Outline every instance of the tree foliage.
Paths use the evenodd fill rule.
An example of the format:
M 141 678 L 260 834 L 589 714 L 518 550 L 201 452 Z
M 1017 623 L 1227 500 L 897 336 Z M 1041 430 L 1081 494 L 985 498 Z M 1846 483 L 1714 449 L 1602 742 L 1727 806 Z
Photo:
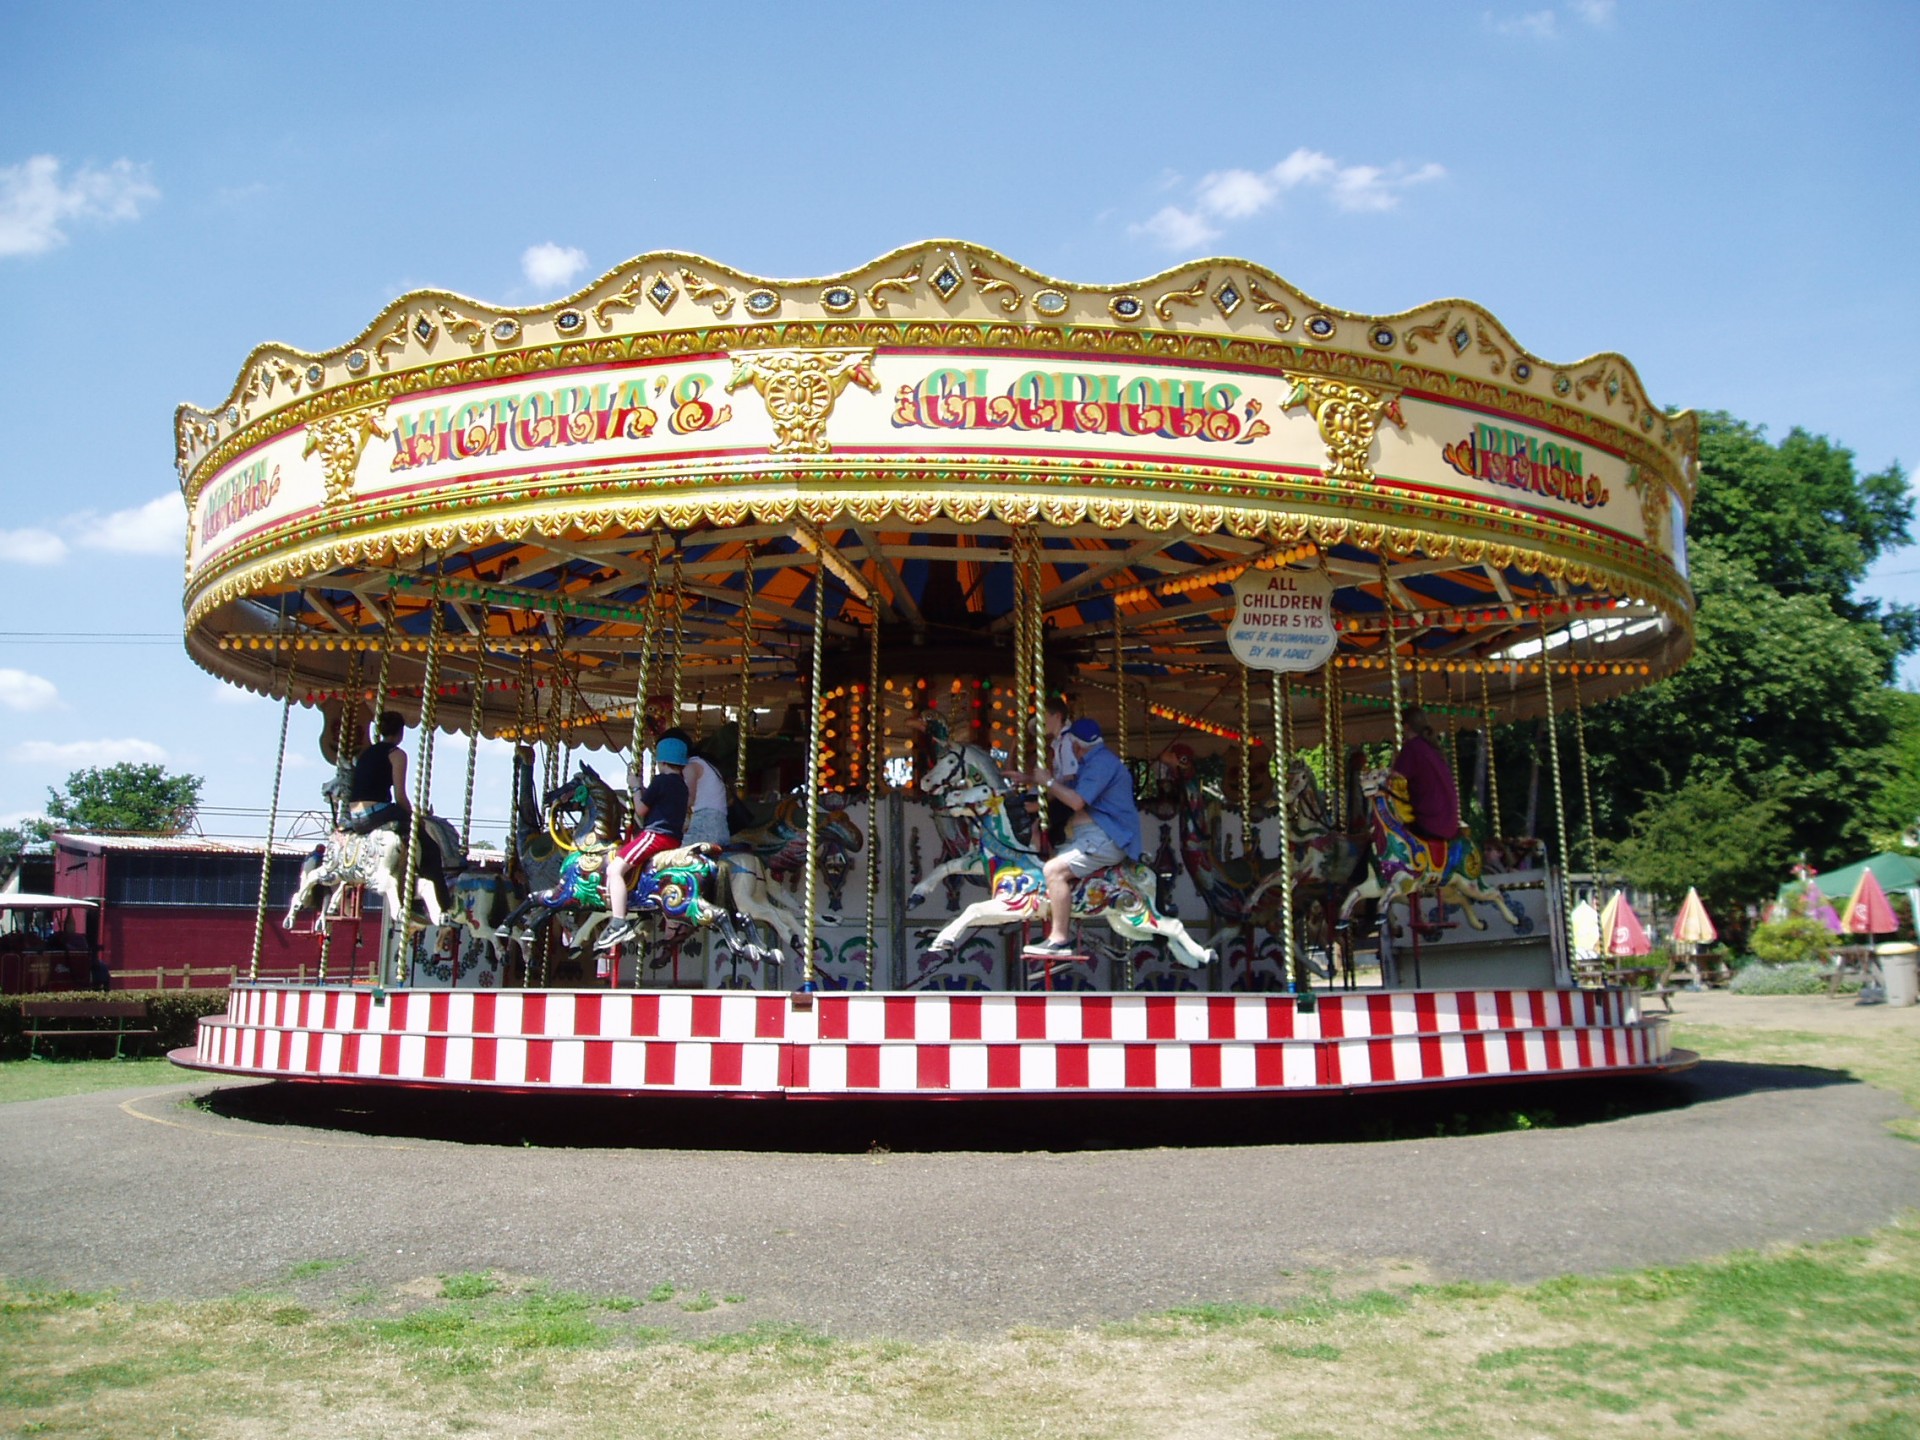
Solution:
M 1853 594 L 1874 560 L 1912 540 L 1913 500 L 1900 466 L 1862 477 L 1849 450 L 1796 428 L 1776 445 L 1757 427 L 1716 412 L 1702 417 L 1700 492 L 1688 523 L 1696 605 L 1696 646 L 1690 662 L 1668 680 L 1591 712 L 1586 718 L 1598 833 L 1622 841 L 1620 856 L 1636 855 L 1638 874 L 1652 880 L 1656 855 L 1675 865 L 1713 865 L 1719 843 L 1688 846 L 1661 821 L 1661 810 L 1679 804 L 1703 821 L 1732 820 L 1726 843 L 1736 840 L 1742 803 L 1772 815 L 1787 837 L 1781 846 L 1766 827 L 1745 893 L 1720 897 L 1744 902 L 1771 891 L 1786 860 L 1798 852 L 1819 866 L 1856 858 L 1878 835 L 1920 813 L 1920 703 L 1887 688 L 1895 663 L 1920 635 L 1920 615 L 1897 607 L 1888 611 Z M 1701 873 L 1661 876 L 1663 893 L 1706 882 Z
M 1905 472 L 1896 464 L 1866 477 L 1856 474 L 1852 451 L 1795 427 L 1778 445 L 1766 441 L 1764 430 L 1718 411 L 1702 416 L 1699 495 L 1688 522 L 1692 538 L 1711 542 L 1721 553 L 1745 561 L 1759 580 L 1785 596 L 1818 595 L 1844 618 L 1874 620 L 1893 637 L 1893 651 L 1913 648 L 1913 614 L 1901 606 L 1885 612 L 1852 594 L 1872 564 L 1886 551 L 1911 543 L 1913 504 Z
M 62 829 L 90 832 L 131 832 L 177 834 L 193 825 L 204 780 L 196 775 L 170 775 L 162 765 L 125 762 L 107 767 L 90 767 L 70 773 L 64 790 L 49 788 L 48 818 Z
M 1747 902 L 1764 893 L 1771 893 L 1794 856 L 1792 836 L 1780 798 L 1766 794 L 1755 799 L 1726 776 L 1703 776 L 1652 796 L 1633 819 L 1630 836 L 1611 847 L 1612 860 L 1631 884 L 1677 903 L 1690 885 L 1697 887 L 1708 909 L 1726 927 L 1737 928 Z
M 16 825 L 0 826 L 0 865 L 9 864 L 30 845 L 45 841 L 51 836 L 51 827 L 45 819 L 29 818 Z

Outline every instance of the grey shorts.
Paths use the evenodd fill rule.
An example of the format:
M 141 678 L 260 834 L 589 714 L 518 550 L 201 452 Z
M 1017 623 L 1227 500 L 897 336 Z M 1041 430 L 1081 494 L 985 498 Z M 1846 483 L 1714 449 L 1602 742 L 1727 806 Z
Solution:
M 731 842 L 732 837 L 723 811 L 701 809 L 690 812 L 682 838 L 683 844 L 709 843 L 723 846 Z
M 1068 833 L 1065 846 L 1056 853 L 1055 858 L 1066 860 L 1075 878 L 1085 878 L 1100 870 L 1125 862 L 1128 858 L 1096 822 L 1076 827 Z

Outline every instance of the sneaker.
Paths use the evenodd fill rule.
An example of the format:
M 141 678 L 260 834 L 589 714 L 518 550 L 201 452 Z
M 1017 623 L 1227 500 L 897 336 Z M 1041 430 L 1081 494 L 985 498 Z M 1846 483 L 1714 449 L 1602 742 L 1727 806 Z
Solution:
M 1066 957 L 1075 953 L 1069 941 L 1047 939 L 1024 947 L 1023 954 L 1030 957 L 1043 958 Z
M 604 927 L 595 943 L 597 949 L 606 949 L 631 939 L 636 933 L 636 927 L 631 918 L 622 917 L 613 920 Z

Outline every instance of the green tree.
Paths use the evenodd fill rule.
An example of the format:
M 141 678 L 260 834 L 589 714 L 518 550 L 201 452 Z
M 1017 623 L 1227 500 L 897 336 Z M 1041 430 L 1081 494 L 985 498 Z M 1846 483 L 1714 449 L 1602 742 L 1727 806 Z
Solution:
M 49 788 L 48 819 L 63 829 L 96 832 L 125 831 L 176 835 L 193 824 L 204 780 L 196 775 L 170 775 L 162 765 L 125 762 L 107 767 L 90 767 L 70 773 L 65 791 Z
M 1724 930 L 1741 928 L 1745 903 L 1773 891 L 1796 853 L 1782 798 L 1768 794 L 1755 799 L 1727 776 L 1702 776 L 1651 797 L 1633 820 L 1629 837 L 1610 847 L 1612 862 L 1631 883 L 1676 904 L 1693 885 Z
M 1877 799 L 1871 843 L 1874 850 L 1903 850 L 1913 854 L 1917 849 L 1908 838 L 1920 830 L 1920 694 L 1908 691 L 1888 691 L 1885 697 L 1892 732 L 1883 763 L 1885 779 Z
M 1804 849 L 1817 866 L 1855 856 L 1882 813 L 1896 696 L 1884 684 L 1887 644 L 1877 625 L 1838 616 L 1824 597 L 1810 594 L 1784 595 L 1757 577 L 1746 561 L 1707 541 L 1694 550 L 1693 580 L 1697 599 L 1695 652 L 1688 664 L 1666 681 L 1593 710 L 1586 718 L 1599 834 L 1619 838 L 1649 804 L 1659 804 L 1690 781 L 1726 780 L 1749 798 L 1770 797 L 1782 803 L 1794 849 Z
M 14 826 L 0 826 L 0 866 L 10 863 L 29 845 L 47 840 L 52 830 L 46 819 L 29 818 Z
M 1888 630 L 1901 650 L 1915 648 L 1915 614 L 1904 606 L 1885 611 L 1852 595 L 1870 567 L 1884 552 L 1912 543 L 1913 500 L 1900 465 L 1862 477 L 1856 471 L 1852 451 L 1795 427 L 1778 445 L 1767 441 L 1764 430 L 1718 411 L 1702 416 L 1699 495 L 1689 519 L 1690 537 L 1712 543 L 1721 553 L 1745 561 L 1761 581 L 1784 595 L 1819 595 L 1845 618 L 1874 620 Z

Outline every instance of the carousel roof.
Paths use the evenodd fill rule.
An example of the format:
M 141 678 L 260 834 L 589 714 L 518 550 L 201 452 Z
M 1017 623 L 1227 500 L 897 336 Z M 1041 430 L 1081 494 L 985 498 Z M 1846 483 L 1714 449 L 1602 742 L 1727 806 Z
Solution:
M 1385 710 L 1389 689 L 1508 717 L 1620 692 L 1682 663 L 1692 643 L 1683 528 L 1694 485 L 1695 418 L 1656 410 L 1629 363 L 1613 353 L 1558 365 L 1531 355 L 1479 306 L 1451 299 L 1386 317 L 1335 310 L 1245 260 L 1210 259 L 1124 286 L 1073 285 L 961 242 L 922 242 L 836 277 L 773 282 L 677 252 L 641 256 L 553 306 L 505 310 L 433 290 L 400 297 L 351 342 L 320 353 L 260 346 L 221 405 L 178 411 L 177 457 L 189 506 L 188 647 L 204 666 L 239 683 L 319 701 L 372 687 L 372 667 L 390 652 L 389 693 L 419 695 L 432 639 L 436 690 L 481 690 L 482 727 L 511 729 L 543 687 L 588 727 L 630 705 L 643 651 L 661 676 L 670 655 L 681 693 L 732 704 L 744 662 L 755 705 L 793 701 L 808 676 L 818 614 L 828 680 L 858 685 L 869 673 L 868 627 L 880 625 L 882 670 L 907 693 L 1011 673 L 1019 536 L 1031 540 L 1050 682 L 1112 708 L 1120 692 L 1218 718 L 1239 677 L 1223 631 L 1234 581 L 1251 570 L 1312 571 L 1331 583 L 1344 706 Z

